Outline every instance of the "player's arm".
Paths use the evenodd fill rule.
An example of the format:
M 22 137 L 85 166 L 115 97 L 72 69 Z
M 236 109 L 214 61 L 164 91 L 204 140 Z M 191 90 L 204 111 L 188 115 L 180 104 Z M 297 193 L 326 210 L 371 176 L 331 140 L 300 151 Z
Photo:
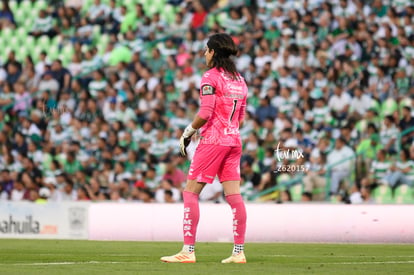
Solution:
M 208 121 L 212 114 L 213 113 L 216 99 L 215 90 L 213 86 L 209 84 L 204 84 L 206 85 L 202 85 L 201 90 L 200 96 L 201 100 L 200 110 L 193 120 L 191 124 L 186 127 L 182 136 L 180 139 L 180 150 L 182 155 L 185 156 L 187 155 L 186 148 L 189 144 L 191 140 L 191 136 Z

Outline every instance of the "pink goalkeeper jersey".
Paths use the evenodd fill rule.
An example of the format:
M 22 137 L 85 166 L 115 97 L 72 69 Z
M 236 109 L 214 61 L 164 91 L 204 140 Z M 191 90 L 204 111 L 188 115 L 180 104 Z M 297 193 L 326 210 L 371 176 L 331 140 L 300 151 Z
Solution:
M 200 99 L 201 103 L 199 115 L 202 118 L 207 120 L 206 124 L 200 128 L 200 136 L 201 134 L 200 144 L 211 144 L 227 146 L 242 146 L 239 128 L 240 121 L 244 119 L 246 107 L 247 93 L 247 86 L 242 76 L 237 79 L 233 79 L 228 73 L 212 68 L 205 73 L 202 78 L 200 87 Z

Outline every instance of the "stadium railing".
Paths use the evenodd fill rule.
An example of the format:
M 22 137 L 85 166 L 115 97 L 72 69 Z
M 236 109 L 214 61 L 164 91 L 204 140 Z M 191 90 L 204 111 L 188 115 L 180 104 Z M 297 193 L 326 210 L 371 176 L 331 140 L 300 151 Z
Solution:
M 272 194 L 288 189 L 295 185 L 299 183 L 300 183 L 302 187 L 303 183 L 302 181 L 303 177 L 302 174 L 291 179 L 284 181 L 281 182 L 275 186 L 272 187 L 264 190 L 258 193 L 254 194 L 249 197 L 248 198 L 249 201 L 263 201 L 270 197 L 273 199 L 273 198 Z
M 402 138 L 407 135 L 412 133 L 413 131 L 414 133 L 414 127 L 411 127 L 406 129 L 400 133 L 399 134 L 397 138 L 397 152 L 399 157 L 399 154 L 403 148 L 404 146 L 404 144 L 402 144 Z

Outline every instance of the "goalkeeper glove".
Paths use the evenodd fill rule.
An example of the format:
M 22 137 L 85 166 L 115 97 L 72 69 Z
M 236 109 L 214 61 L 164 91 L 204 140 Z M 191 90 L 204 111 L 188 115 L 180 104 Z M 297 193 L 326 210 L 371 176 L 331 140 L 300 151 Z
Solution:
M 180 152 L 183 157 L 187 156 L 186 147 L 190 144 L 191 140 L 191 136 L 196 132 L 196 129 L 193 128 L 191 124 L 185 128 L 185 129 L 180 139 Z

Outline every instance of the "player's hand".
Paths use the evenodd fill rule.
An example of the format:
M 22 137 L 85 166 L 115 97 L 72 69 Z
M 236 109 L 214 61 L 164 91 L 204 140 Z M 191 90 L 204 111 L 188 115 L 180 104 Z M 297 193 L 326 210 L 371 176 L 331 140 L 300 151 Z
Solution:
M 185 128 L 185 129 L 180 139 L 180 152 L 183 157 L 185 157 L 187 156 L 186 147 L 190 144 L 192 135 L 197 131 L 197 130 L 192 127 L 192 123 Z
M 180 152 L 183 157 L 186 157 L 187 155 L 186 149 L 188 145 L 189 145 L 191 141 L 191 137 L 184 138 L 186 137 L 183 136 L 185 135 L 181 136 L 180 141 Z

